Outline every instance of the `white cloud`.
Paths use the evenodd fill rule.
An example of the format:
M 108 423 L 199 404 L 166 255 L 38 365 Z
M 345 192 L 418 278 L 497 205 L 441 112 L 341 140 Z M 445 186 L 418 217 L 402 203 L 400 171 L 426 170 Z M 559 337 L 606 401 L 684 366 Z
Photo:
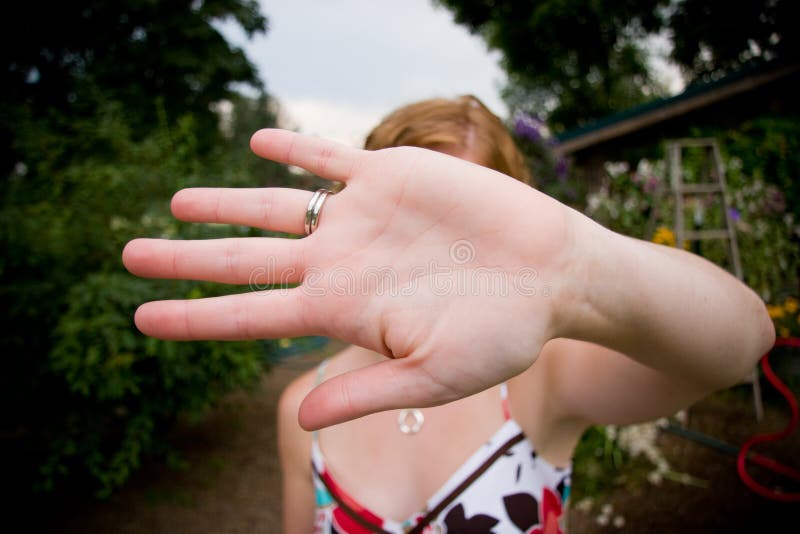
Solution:
M 270 94 L 278 98 L 286 112 L 302 131 L 358 145 L 362 144 L 364 135 L 385 115 L 398 106 L 417 100 L 437 96 L 454 96 L 466 93 L 474 94 L 498 115 L 504 116 L 507 111 L 499 96 L 498 88 L 505 76 L 499 66 L 499 54 L 490 54 L 481 39 L 453 22 L 449 11 L 435 8 L 429 0 L 406 0 L 402 2 L 350 0 L 261 0 L 262 12 L 269 18 L 270 30 L 266 36 L 247 41 L 240 29 L 230 22 L 219 26 L 230 41 L 242 47 L 258 68 Z
M 361 108 L 345 104 L 337 104 L 321 99 L 304 98 L 296 99 L 289 98 L 282 101 L 282 107 L 288 121 L 287 127 L 295 127 L 298 131 L 313 135 L 326 137 L 353 146 L 360 147 L 369 131 L 378 123 L 383 115 L 381 111 Z

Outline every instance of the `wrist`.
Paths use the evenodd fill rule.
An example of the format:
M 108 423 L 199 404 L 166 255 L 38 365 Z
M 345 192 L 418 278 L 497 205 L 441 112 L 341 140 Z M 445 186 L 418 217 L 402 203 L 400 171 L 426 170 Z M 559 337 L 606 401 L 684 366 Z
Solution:
M 569 210 L 567 220 L 569 240 L 564 248 L 559 270 L 553 290 L 552 337 L 567 338 L 598 342 L 598 332 L 603 331 L 603 324 L 609 320 L 600 302 L 608 299 L 608 294 L 615 292 L 615 272 L 622 262 L 625 251 L 624 243 L 621 236 L 609 230 L 582 214 L 574 210 Z

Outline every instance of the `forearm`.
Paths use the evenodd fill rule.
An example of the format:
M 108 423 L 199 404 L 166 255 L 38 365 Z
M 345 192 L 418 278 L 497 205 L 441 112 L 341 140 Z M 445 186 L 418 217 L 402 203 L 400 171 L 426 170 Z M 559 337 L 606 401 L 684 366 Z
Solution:
M 559 336 L 590 341 L 624 353 L 641 363 L 709 389 L 724 387 L 740 381 L 758 360 L 774 344 L 774 328 L 761 299 L 751 290 L 728 272 L 696 255 L 677 249 L 633 239 L 612 232 L 581 216 L 576 216 L 575 253 L 556 315 Z

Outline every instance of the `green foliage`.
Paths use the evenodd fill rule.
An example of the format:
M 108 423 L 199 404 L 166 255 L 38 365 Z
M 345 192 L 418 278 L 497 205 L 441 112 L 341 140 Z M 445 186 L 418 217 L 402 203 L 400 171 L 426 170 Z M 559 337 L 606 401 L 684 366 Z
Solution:
M 71 410 L 56 409 L 60 413 L 54 429 L 48 457 L 40 468 L 42 489 L 53 489 L 62 478 L 78 475 L 89 475 L 97 484 L 99 495 L 104 496 L 123 483 L 139 465 L 144 455 L 164 452 L 162 440 L 176 416 L 181 413 L 197 417 L 223 394 L 235 388 L 253 385 L 263 369 L 268 347 L 259 343 L 171 343 L 148 338 L 136 333 L 131 323 L 132 310 L 145 299 L 172 297 L 197 297 L 215 294 L 210 288 L 151 284 L 120 273 L 95 273 L 72 287 L 67 297 L 69 305 L 56 327 L 55 344 L 49 358 L 50 372 L 64 380 Z
M 454 12 L 455 20 L 483 36 L 489 47 L 501 51 L 504 57 L 504 66 L 510 77 L 505 96 L 512 110 L 547 116 L 549 123 L 556 133 L 642 102 L 662 90 L 649 75 L 640 39 L 661 26 L 656 10 L 661 0 L 617 0 L 602 2 L 588 2 L 584 0 L 551 0 L 536 2 L 512 0 L 439 0 Z
M 800 173 L 800 126 L 794 117 L 764 116 L 720 132 L 713 129 L 696 130 L 693 134 L 697 136 L 714 136 L 719 140 L 727 166 L 727 180 L 732 197 L 731 202 L 735 211 L 736 225 L 746 282 L 761 295 L 766 302 L 778 304 L 787 296 L 800 294 L 798 279 L 800 272 L 800 188 L 796 178 Z M 715 224 L 712 211 L 707 224 Z M 719 219 L 721 214 L 718 209 L 716 215 Z M 718 251 L 716 258 L 722 259 Z
M 549 0 L 533 2 L 521 0 L 436 0 L 453 12 L 456 21 L 483 37 L 489 47 L 501 52 L 509 81 L 503 92 L 512 112 L 526 112 L 546 118 L 556 133 L 623 110 L 666 93 L 653 72 L 649 59 L 655 53 L 650 38 L 668 36 L 673 45 L 668 57 L 680 67 L 687 82 L 718 77 L 753 61 L 794 60 L 798 46 L 795 24 L 798 13 L 797 0 L 746 0 L 736 3 L 735 10 L 727 0 L 614 0 L 601 2 L 586 0 Z
M 713 136 L 718 139 L 726 167 L 726 175 L 731 211 L 729 215 L 737 231 L 737 239 L 745 282 L 762 296 L 767 303 L 780 304 L 788 295 L 797 295 L 800 258 L 798 215 L 798 193 L 794 178 L 800 171 L 800 160 L 795 149 L 800 138 L 800 129 L 795 121 L 789 118 L 763 117 L 735 129 L 696 131 L 695 136 Z M 633 171 L 625 162 L 607 164 L 608 177 L 600 189 L 588 196 L 586 213 L 613 230 L 625 234 L 674 246 L 674 201 L 670 193 L 664 162 L 651 163 L 643 159 Z M 726 215 L 721 202 L 709 196 L 698 196 L 687 199 L 684 213 L 687 229 L 710 229 L 722 227 Z M 698 151 L 685 151 L 683 172 L 687 182 L 708 180 L 708 159 Z M 724 241 L 703 241 L 693 246 L 693 251 L 726 268 L 731 268 L 730 254 Z
M 558 141 L 552 134 L 545 122 L 533 116 L 526 114 L 519 114 L 512 129 L 517 145 L 523 153 L 530 168 L 534 179 L 534 186 L 541 191 L 576 209 L 581 209 L 587 192 L 584 180 L 575 179 L 575 170 L 571 168 L 567 159 L 558 154 Z
M 621 473 L 628 468 L 629 456 L 614 441 L 608 437 L 603 426 L 596 425 L 589 428 L 583 435 L 576 448 L 573 458 L 573 485 L 570 497 L 575 503 L 586 497 L 595 497 L 608 493 L 617 486 L 620 480 Z
M 198 416 L 225 392 L 254 385 L 274 348 L 273 342 L 211 343 L 163 342 L 140 335 L 133 324 L 134 311 L 143 301 L 176 298 L 198 298 L 231 292 L 229 288 L 203 283 L 143 281 L 125 272 L 119 257 L 126 241 L 142 235 L 167 238 L 202 238 L 258 236 L 261 232 L 250 228 L 187 224 L 175 220 L 169 213 L 169 199 L 178 188 L 193 186 L 257 186 L 263 183 L 251 173 L 256 156 L 222 145 L 211 152 L 200 154 L 194 116 L 185 115 L 169 126 L 166 117 L 152 134 L 135 141 L 119 105 L 107 105 L 98 116 L 75 122 L 71 127 L 81 135 L 68 139 L 32 120 L 20 124 L 17 143 L 26 157 L 4 183 L 0 228 L 0 241 L 5 252 L 0 259 L 4 306 L 0 312 L 0 346 L 8 361 L 2 384 L 4 434 L 16 436 L 4 444 L 5 457 L 16 459 L 11 478 L 34 484 L 38 491 L 53 492 L 71 487 L 88 488 L 103 497 L 124 482 L 146 456 L 169 454 L 165 439 L 171 423 L 180 414 Z
M 17 3 L 6 6 L 2 23 L 0 54 L 0 200 L 0 281 L 0 348 L 7 361 L 0 378 L 2 455 L 5 479 L 19 498 L 34 490 L 60 496 L 71 487 L 105 496 L 122 484 L 146 456 L 157 455 L 176 460 L 166 441 L 170 425 L 178 415 L 198 416 L 228 390 L 254 385 L 274 348 L 273 342 L 217 343 L 174 343 L 145 338 L 133 326 L 135 307 L 148 300 L 213 296 L 231 289 L 203 283 L 144 281 L 129 275 L 121 265 L 120 254 L 127 241 L 138 236 L 196 239 L 262 235 L 252 228 L 183 224 L 169 213 L 169 200 L 177 189 L 194 186 L 258 186 L 288 182 L 287 170 L 252 156 L 246 140 L 255 129 L 276 124 L 268 96 L 250 99 L 235 94 L 231 87 L 238 82 L 261 88 L 255 69 L 241 50 L 228 45 L 213 23 L 231 17 L 250 35 L 267 30 L 256 0 L 220 0 L 163 2 L 136 0 L 113 2 L 82 1 L 47 4 Z M 220 101 L 233 103 L 224 129 L 218 128 Z
M 615 425 L 593 426 L 586 431 L 577 445 L 573 463 L 573 471 L 576 476 L 576 484 L 573 490 L 573 498 L 579 502 L 596 498 L 622 487 L 629 491 L 638 491 L 638 487 L 646 481 L 651 484 L 659 485 L 666 479 L 676 482 L 701 487 L 707 487 L 706 481 L 697 478 L 688 473 L 674 471 L 658 443 L 661 429 L 670 424 L 668 418 L 620 427 Z M 683 418 L 686 414 L 678 412 L 676 418 Z M 575 506 L 584 506 L 583 502 Z
M 183 115 L 192 114 L 199 127 L 198 142 L 208 148 L 218 141 L 216 118 L 209 108 L 212 103 L 233 96 L 232 84 L 240 83 L 262 88 L 256 70 L 241 50 L 228 44 L 212 23 L 229 17 L 238 22 L 248 35 L 266 31 L 267 21 L 261 14 L 256 0 L 157 1 L 151 0 L 126 0 L 114 2 L 78 0 L 67 2 L 49 2 L 46 7 L 36 3 L 16 2 L 5 6 L 0 37 L 0 172 L 6 173 L 18 160 L 18 153 L 11 149 L 18 124 L 27 114 L 41 121 L 62 121 L 60 133 L 69 136 L 71 121 L 93 117 L 109 101 L 117 102 L 127 114 L 126 124 L 140 140 L 159 122 L 155 101 L 161 99 L 161 110 L 171 122 Z
M 663 161 L 653 163 L 648 160 L 640 160 L 633 170 L 627 162 L 610 162 L 606 164 L 606 179 L 598 189 L 588 194 L 586 205 L 586 213 L 605 226 L 620 233 L 641 239 L 649 240 L 654 237 L 655 223 L 669 228 L 672 223 L 672 211 L 673 205 L 667 193 L 669 186 L 666 177 L 666 171 Z
M 800 182 L 797 178 L 800 174 L 800 124 L 795 116 L 764 116 L 744 123 L 734 129 L 727 130 L 722 134 L 723 146 L 727 153 L 741 162 L 740 172 L 774 186 L 782 193 L 785 209 L 794 214 L 795 220 L 800 220 Z M 700 130 L 695 133 L 699 135 L 712 134 L 716 132 Z M 774 208 L 780 208 L 780 202 Z
M 751 61 L 757 60 L 794 59 L 799 46 L 795 23 L 799 13 L 797 0 L 741 0 L 736 2 L 734 10 L 728 0 L 683 0 L 679 2 L 672 2 L 672 6 L 666 12 L 668 26 L 674 38 L 674 46 L 671 56 L 693 79 L 719 76 L 734 70 Z

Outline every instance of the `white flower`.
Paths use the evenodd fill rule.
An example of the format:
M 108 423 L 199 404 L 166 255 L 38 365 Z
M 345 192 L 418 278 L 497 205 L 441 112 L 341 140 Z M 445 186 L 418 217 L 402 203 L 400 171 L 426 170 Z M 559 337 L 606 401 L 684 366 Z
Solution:
M 629 171 L 629 167 L 628 163 L 623 161 L 624 162 L 605 162 L 605 170 L 610 176 L 615 177 Z
M 649 160 L 645 159 L 641 159 L 637 165 L 636 173 L 638 174 L 647 176 L 652 175 L 654 170 L 653 165 Z
M 660 454 L 655 446 L 655 442 L 658 435 L 658 428 L 654 422 L 641 424 L 627 426 L 620 430 L 618 442 L 620 447 L 628 452 L 633 458 L 643 454 L 649 459 L 655 463 L 654 459 L 660 458 Z
M 587 210 L 589 214 L 591 214 L 597 211 L 601 204 L 601 199 L 599 195 L 589 195 L 587 203 Z
M 683 425 L 686 425 L 688 422 L 688 414 L 686 410 L 679 410 L 675 415 L 676 420 Z
M 617 515 L 613 520 L 613 525 L 617 528 L 623 528 L 625 525 L 625 520 L 623 516 Z
M 596 523 L 601 526 L 607 526 L 609 523 L 609 517 L 605 515 L 598 515 L 596 519 Z
M 575 504 L 575 509 L 585 513 L 590 511 L 593 506 L 593 498 L 587 497 L 581 500 Z

